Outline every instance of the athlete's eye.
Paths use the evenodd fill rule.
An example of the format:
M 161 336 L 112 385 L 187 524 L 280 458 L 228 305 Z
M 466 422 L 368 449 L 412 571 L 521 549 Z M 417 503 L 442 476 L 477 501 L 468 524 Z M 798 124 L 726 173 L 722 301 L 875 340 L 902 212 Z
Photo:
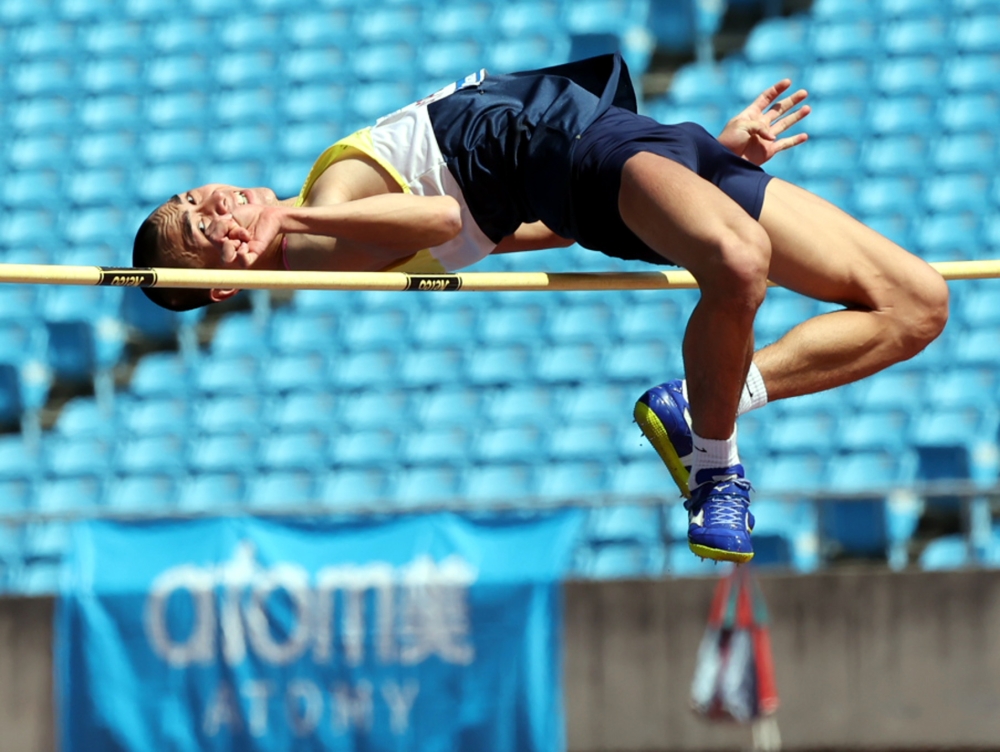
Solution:
M 197 202 L 196 201 L 192 194 L 188 193 L 190 194 L 186 194 L 185 199 L 189 204 L 194 204 Z

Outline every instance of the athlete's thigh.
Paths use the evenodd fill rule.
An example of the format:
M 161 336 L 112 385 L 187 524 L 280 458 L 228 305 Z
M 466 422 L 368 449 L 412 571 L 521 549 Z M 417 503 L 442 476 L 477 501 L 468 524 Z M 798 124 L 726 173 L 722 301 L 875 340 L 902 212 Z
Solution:
M 739 246 L 739 242 L 729 243 L 732 238 L 759 240 L 763 235 L 754 220 L 734 201 L 713 184 L 684 166 L 664 157 L 647 152 L 640 152 L 629 158 L 623 169 L 619 199 L 619 210 L 623 221 L 645 244 L 671 261 L 686 268 L 696 276 L 717 264 L 720 245 Z
M 941 278 L 929 265 L 827 201 L 797 186 L 778 179 L 772 179 L 767 186 L 760 222 L 770 237 L 772 250 L 769 278 L 780 285 L 816 299 L 875 309 L 889 305 L 900 294 L 919 295 L 922 284 L 935 291 Z

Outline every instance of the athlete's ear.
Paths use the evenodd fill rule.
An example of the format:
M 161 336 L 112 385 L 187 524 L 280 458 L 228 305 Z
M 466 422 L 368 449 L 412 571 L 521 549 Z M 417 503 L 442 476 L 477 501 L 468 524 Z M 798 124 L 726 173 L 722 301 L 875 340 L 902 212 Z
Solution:
M 210 292 L 210 297 L 213 302 L 220 302 L 229 298 L 236 294 L 240 290 L 236 289 L 212 289 Z

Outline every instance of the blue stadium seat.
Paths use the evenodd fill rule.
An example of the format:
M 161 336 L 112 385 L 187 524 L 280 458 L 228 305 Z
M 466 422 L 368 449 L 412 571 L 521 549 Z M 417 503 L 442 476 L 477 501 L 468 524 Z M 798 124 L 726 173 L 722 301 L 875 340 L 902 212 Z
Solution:
M 887 213 L 891 212 L 916 213 L 920 205 L 920 193 L 921 183 L 914 178 L 905 176 L 881 177 L 862 178 L 855 184 L 853 200 L 859 211 L 867 213 Z
M 869 125 L 873 132 L 884 136 L 911 134 L 925 137 L 928 133 L 939 129 L 934 108 L 934 100 L 926 95 L 884 98 L 876 100 L 869 109 Z
M 255 357 L 245 354 L 207 357 L 194 364 L 194 385 L 202 395 L 223 394 L 227 395 L 256 393 L 260 387 L 261 362 Z
M 1000 13 L 989 13 L 977 14 L 957 21 L 954 28 L 953 32 L 957 48 L 962 54 L 1000 52 Z
M 121 430 L 122 426 L 114 409 L 101 404 L 95 399 L 91 397 L 74 397 L 65 404 L 60 411 L 54 427 L 54 432 L 64 437 L 83 437 L 92 436 L 108 438 L 113 437 Z
M 403 355 L 397 377 L 403 385 L 416 388 L 461 384 L 464 380 L 465 354 L 460 347 L 446 347 L 440 348 L 408 351 Z
M 776 289 L 769 292 L 755 319 L 755 328 L 762 340 L 773 340 L 782 336 L 795 326 L 816 315 L 817 309 L 815 302 L 810 299 L 783 289 Z
M 263 357 L 269 353 L 266 338 L 266 330 L 253 314 L 248 312 L 235 312 L 221 317 L 214 331 L 210 347 L 212 356 L 221 358 L 244 355 L 255 357 Z
M 806 127 L 810 133 L 814 132 L 815 124 L 815 115 L 825 116 L 816 135 L 849 135 L 857 132 L 859 117 L 864 103 L 856 97 L 858 80 L 867 80 L 871 74 L 872 64 L 869 60 L 856 58 L 818 62 L 805 68 L 803 74 L 803 84 L 812 96 L 820 100 L 824 105 L 809 116 Z M 829 134 L 829 129 L 834 126 L 835 116 L 827 111 L 831 111 L 841 118 L 855 110 L 854 123 L 841 123 L 837 130 L 849 129 L 848 133 Z M 844 105 L 837 101 L 829 101 L 833 98 L 843 98 Z
M 914 134 L 892 135 L 868 141 L 864 147 L 862 161 L 865 171 L 872 175 L 881 176 L 899 176 L 924 177 L 929 173 L 931 165 L 931 153 L 927 138 Z
M 277 108 L 285 121 L 304 123 L 327 122 L 341 122 L 347 119 L 349 113 L 347 93 L 347 87 L 341 82 L 332 83 L 326 80 L 305 83 L 282 93 Z
M 585 549 L 581 555 L 581 559 L 577 565 L 575 575 L 594 580 L 640 579 L 660 576 L 664 568 L 664 553 L 657 547 L 650 547 L 632 544 L 610 544 Z
M 324 354 L 317 352 L 306 353 L 275 356 L 262 364 L 261 381 L 255 387 L 277 394 L 296 391 L 319 390 L 331 385 L 331 364 Z
M 127 170 L 134 169 L 136 162 L 141 158 L 137 135 L 128 133 L 112 132 L 81 135 L 74 144 L 73 153 L 76 160 L 83 166 L 96 169 L 97 173 L 85 173 L 87 182 L 101 179 L 105 174 L 101 169 L 115 167 Z M 133 188 L 131 181 L 126 182 L 126 176 L 119 172 L 111 174 L 113 187 L 123 193 L 115 199 L 120 200 L 126 195 L 130 195 Z M 85 183 L 78 186 L 74 180 L 69 184 L 74 192 L 79 191 L 84 194 L 84 198 L 95 195 L 95 191 Z
M 546 307 L 537 303 L 526 303 L 521 305 L 504 305 L 485 312 L 480 316 L 480 340 L 485 344 L 494 345 L 508 343 L 536 343 L 543 329 L 548 313 Z
M 413 417 L 427 429 L 451 427 L 461 427 L 474 428 L 480 420 L 484 407 L 485 397 L 483 391 L 464 385 L 449 386 L 434 390 L 415 399 Z
M 826 464 L 823 456 L 814 453 L 786 454 L 777 455 L 748 469 L 748 474 L 760 494 L 772 495 L 779 494 L 792 494 L 823 489 L 826 476 Z
M 852 176 L 857 174 L 860 154 L 859 144 L 853 139 L 843 138 L 839 139 L 815 139 L 809 150 L 795 153 L 795 167 L 805 177 L 823 178 Z
M 416 48 L 408 40 L 394 39 L 390 41 L 357 46 L 349 57 L 350 68 L 357 80 L 363 83 L 374 81 L 395 81 L 403 78 L 415 76 L 418 69 L 418 56 Z
M 201 436 L 193 441 L 188 456 L 188 465 L 193 473 L 251 473 L 258 468 L 258 452 L 259 440 L 255 432 L 242 432 L 238 433 Z
M 620 384 L 595 383 L 582 385 L 560 395 L 560 403 L 557 414 L 566 425 L 573 425 L 594 421 L 603 421 L 619 423 L 626 423 L 630 421 L 634 404 L 641 393 Z
M 949 88 L 956 93 L 989 92 L 996 92 L 1000 78 L 1000 51 L 991 53 L 962 55 L 951 58 L 946 65 L 945 71 Z
M 82 101 L 78 107 L 78 117 L 83 125 L 93 131 L 102 131 L 137 130 L 145 126 L 144 99 L 135 92 L 126 92 L 96 95 Z
M 8 121 L 22 134 L 42 135 L 48 133 L 63 133 L 76 122 L 76 114 L 72 107 L 73 101 L 66 97 L 27 98 L 10 106 Z
M 31 479 L 38 475 L 42 467 L 41 462 L 42 458 L 39 449 L 26 441 L 20 434 L 6 434 L 0 436 L 0 479 Z
M 782 62 L 788 62 L 800 65 L 810 60 L 813 54 L 809 44 L 810 21 L 806 16 L 767 18 L 752 28 L 744 46 L 744 54 L 751 64 Z
M 262 432 L 262 418 L 264 410 L 264 400 L 261 394 L 254 393 L 229 395 L 222 394 L 209 398 L 201 398 L 192 405 L 192 415 L 186 419 L 189 426 L 192 422 L 201 434 L 227 434 L 245 432 Z
M 439 505 L 448 504 L 453 505 L 461 500 L 461 493 L 463 486 L 463 475 L 460 469 L 448 464 L 421 465 L 402 470 L 397 477 L 393 497 L 396 506 L 413 507 L 424 505 Z
M 436 346 L 447 345 L 466 346 L 476 341 L 479 310 L 470 304 L 462 306 L 434 309 L 422 313 L 416 317 L 411 328 L 411 341 L 418 346 Z
M 725 68 L 721 66 L 694 63 L 679 67 L 671 80 L 667 95 L 672 103 L 681 105 L 686 104 L 715 103 L 731 99 L 733 95 Z
M 614 309 L 608 302 L 598 301 L 559 306 L 553 310 L 547 322 L 547 336 L 555 343 L 588 342 L 598 343 L 612 338 L 616 326 L 616 314 Z
M 670 296 L 663 296 L 659 299 L 632 303 L 617 314 L 618 322 L 617 334 L 623 341 L 632 341 L 647 337 L 662 338 L 665 332 L 678 332 L 678 338 L 683 330 L 688 310 Z
M 914 234 L 915 246 L 913 250 L 923 258 L 929 260 L 969 259 L 975 257 L 979 242 L 978 231 L 978 217 L 969 212 L 936 214 L 926 217 L 917 223 Z
M 903 453 L 884 451 L 864 451 L 839 455 L 832 458 L 827 476 L 828 488 L 831 492 L 856 492 L 868 490 L 887 490 L 911 481 L 915 470 L 914 457 L 907 452 Z
M 35 510 L 44 513 L 57 513 L 88 510 L 100 507 L 103 491 L 103 484 L 101 478 L 95 475 L 79 475 L 77 476 L 47 479 L 39 483 L 35 500 Z
M 544 462 L 546 458 L 546 445 L 547 433 L 537 425 L 526 424 L 493 427 L 489 426 L 479 430 L 473 438 L 472 454 L 480 463 L 503 464 L 522 462 L 527 463 L 537 463 Z
M 460 425 L 448 425 L 421 430 L 409 430 L 402 438 L 400 449 L 400 458 L 402 462 L 416 465 L 446 463 L 457 465 L 465 464 L 471 454 L 472 431 Z
M 378 428 L 390 428 L 394 429 L 412 419 L 408 393 L 398 388 L 387 388 L 346 395 L 342 395 L 340 410 L 340 418 L 345 431 L 354 431 Z
M 373 82 L 361 87 L 352 88 L 348 103 L 351 116 L 367 125 L 372 123 L 376 119 L 396 110 L 412 102 L 417 97 L 411 81 L 391 81 Z
M 114 460 L 114 470 L 120 474 L 137 474 L 163 472 L 173 474 L 179 473 L 187 469 L 188 448 L 186 440 L 182 435 L 174 433 L 119 439 Z
M 990 176 L 982 172 L 966 172 L 938 176 L 925 187 L 923 199 L 925 207 L 929 210 L 939 212 L 972 212 L 985 213 L 991 209 L 992 203 L 988 193 L 990 185 Z
M 849 20 L 859 18 L 877 18 L 880 10 L 880 5 L 869 0 L 815 0 L 811 10 L 812 14 L 818 21 Z
M 885 25 L 882 32 L 882 45 L 886 54 L 895 56 L 918 55 L 932 55 L 946 57 L 954 52 L 954 42 L 950 33 L 949 19 L 943 15 L 928 15 L 921 17 L 908 18 L 892 21 Z
M 470 2 L 447 1 L 441 0 L 430 14 L 429 12 L 424 19 L 423 30 L 435 40 L 468 40 L 481 41 L 491 36 L 495 29 L 494 22 L 494 14 L 500 6 L 488 0 L 474 0 Z M 473 68 L 483 66 L 481 59 Z M 433 49 L 433 42 L 427 48 Z
M 334 437 L 331 455 L 331 462 L 338 466 L 389 466 L 398 462 L 399 436 L 396 430 L 385 427 L 371 428 L 342 433 Z
M 782 420 L 774 422 L 768 431 L 767 444 L 769 450 L 776 453 L 829 452 L 833 446 L 836 428 L 836 421 L 833 414 L 826 412 L 807 413 L 786 415 Z
M 671 378 L 680 378 L 684 373 L 681 352 L 682 332 L 678 332 L 667 340 L 648 339 L 644 341 L 630 342 L 607 348 L 603 368 L 604 377 L 615 382 L 647 382 L 651 386 Z
M 388 502 L 392 499 L 395 474 L 381 466 L 362 468 L 340 468 L 332 472 L 321 481 L 318 496 L 321 503 L 332 509 L 357 508 L 363 506 L 369 509 L 375 502 Z
M 409 333 L 411 313 L 404 308 L 389 308 L 375 311 L 356 312 L 351 318 L 351 325 L 345 328 L 343 334 L 345 342 L 349 348 L 373 347 L 382 345 L 399 346 L 406 342 Z
M 524 383 L 533 377 L 534 351 L 530 345 L 516 343 L 504 345 L 484 345 L 476 352 L 476 356 L 467 363 L 467 376 L 471 384 L 478 386 L 497 386 Z
M 157 55 L 168 53 L 198 53 L 208 49 L 214 49 L 217 42 L 215 29 L 209 19 L 189 16 L 183 16 L 160 21 L 152 27 L 149 38 L 152 49 Z
M 313 429 L 332 431 L 338 427 L 340 398 L 325 390 L 292 391 L 277 397 L 267 404 L 262 415 L 252 415 L 248 420 L 259 421 L 263 416 L 267 425 L 273 430 L 280 432 Z
M 209 151 L 212 158 L 217 161 L 238 161 L 252 155 L 268 154 L 277 139 L 276 128 L 270 121 L 273 117 L 273 105 L 269 94 L 261 94 L 261 90 L 239 92 L 239 101 L 221 101 L 219 108 L 225 108 L 227 114 L 226 118 L 219 117 L 220 125 L 213 130 L 212 137 L 209 141 Z M 227 181 L 237 185 L 248 183 L 233 181 Z
M 364 12 L 357 15 L 354 25 L 354 29 L 362 42 L 368 42 L 398 39 L 410 39 L 414 29 L 420 28 L 422 19 L 422 4 L 414 2 L 395 4 L 380 4 L 366 7 Z
M 127 512 L 165 510 L 173 508 L 177 504 L 180 482 L 178 476 L 170 473 L 159 473 L 154 471 L 149 473 L 114 477 L 108 480 L 104 492 L 104 504 L 107 509 L 117 512 L 122 511 Z
M 539 499 L 545 503 L 560 502 L 574 502 L 599 496 L 606 492 L 609 484 L 609 478 L 605 463 L 597 460 L 578 460 L 538 465 L 536 479 Z
M 130 436 L 154 436 L 166 434 L 180 434 L 190 429 L 191 417 L 188 398 L 172 394 L 162 396 L 151 396 L 131 401 L 122 411 L 121 428 Z M 203 403 L 198 403 L 199 409 Z
M 145 67 L 145 82 L 154 92 L 178 92 L 203 89 L 208 86 L 213 79 L 213 73 L 209 65 L 209 60 L 203 55 L 182 53 L 171 55 L 158 55 L 147 61 Z
M 334 357 L 332 365 L 332 383 L 343 389 L 375 389 L 397 384 L 398 365 L 400 354 L 395 348 L 381 347 L 381 348 L 357 350 L 342 353 Z
M 997 416 L 994 406 L 990 403 L 978 405 L 928 409 L 915 416 L 912 425 L 910 440 L 914 446 L 966 446 L 982 437 L 994 437 L 997 432 Z
M 996 294 L 995 290 L 979 288 L 967 291 L 962 297 L 961 304 L 958 309 L 960 315 L 959 320 L 969 327 L 974 330 L 984 327 L 990 327 L 996 330 L 1000 325 L 1000 298 Z
M 70 96 L 79 85 L 76 76 L 77 71 L 71 60 L 64 57 L 38 61 L 23 60 L 10 71 L 10 83 L 13 93 L 20 98 L 26 98 L 50 96 Z
M 97 477 L 102 477 L 111 470 L 114 457 L 116 444 L 113 438 L 97 436 L 77 437 L 64 437 L 57 434 L 48 434 L 45 439 L 42 450 L 44 472 L 49 475 L 61 477 L 91 475 Z
M 138 59 L 131 57 L 113 57 L 89 61 L 82 68 L 79 75 L 83 90 L 89 94 L 120 94 L 140 90 L 144 85 L 143 69 Z
M 311 48 L 342 47 L 346 41 L 348 45 L 354 40 L 351 39 L 354 10 L 349 4 L 342 4 L 338 7 L 332 7 L 302 9 L 301 5 L 296 7 L 296 12 L 288 14 L 285 19 L 285 35 L 292 48 Z
M 196 90 L 180 90 L 176 91 L 155 92 L 146 97 L 145 114 L 150 124 L 158 128 L 197 127 L 212 119 L 212 110 L 209 99 L 203 92 Z
M 595 507 L 589 511 L 585 532 L 589 544 L 629 543 L 652 546 L 660 544 L 662 527 L 661 510 L 659 506 L 633 506 L 618 505 L 606 507 Z
M 741 101 L 751 101 L 767 88 L 786 77 L 794 82 L 799 81 L 802 76 L 803 65 L 786 62 L 780 63 L 770 63 L 748 66 L 733 84 L 733 90 Z
M 148 49 L 148 41 L 144 24 L 135 17 L 136 9 L 130 6 L 123 17 L 113 17 L 100 19 L 80 30 L 80 41 L 84 50 L 98 58 L 111 58 L 119 56 L 144 56 Z
M 904 450 L 908 443 L 908 433 L 910 414 L 906 410 L 896 410 L 863 411 L 852 415 L 845 415 L 838 425 L 836 440 L 837 448 L 850 452 L 883 450 L 896 452 Z
M 300 429 L 293 432 L 275 433 L 262 437 L 259 449 L 260 465 L 264 471 L 283 471 L 300 470 L 316 472 L 326 469 L 330 463 L 330 441 L 328 433 L 318 429 Z
M 550 384 L 559 383 L 588 382 L 594 379 L 600 372 L 602 361 L 603 349 L 593 342 L 581 342 L 569 344 L 556 343 L 539 351 L 533 374 L 538 381 Z
M 53 195 L 57 195 L 61 189 L 60 183 L 61 179 L 60 173 L 55 169 L 42 169 L 38 170 L 16 172 L 6 177 L 0 196 L 5 205 L 19 209 L 44 208 L 51 200 Z
M 466 474 L 462 496 L 471 504 L 481 506 L 504 503 L 524 507 L 537 497 L 536 467 L 529 463 L 510 462 L 485 465 L 470 469 Z
M 848 213 L 863 211 L 863 207 L 855 207 L 853 202 L 856 189 L 855 181 L 843 177 L 825 178 L 811 178 L 804 176 L 797 181 L 800 187 L 832 203 Z
M 955 94 L 944 98 L 939 102 L 938 109 L 940 123 L 948 130 L 955 132 L 966 132 L 995 131 L 996 124 L 1000 118 L 1000 91 Z
M 878 5 L 883 16 L 889 18 L 910 18 L 933 17 L 950 14 L 953 10 L 951 0 L 880 0 Z
M 554 37 L 536 33 L 523 35 L 516 38 L 503 39 L 495 41 L 487 52 L 487 67 L 500 73 L 509 73 L 522 70 L 531 70 L 558 64 L 567 58 L 569 50 L 569 39 L 564 37 Z
M 71 158 L 73 142 L 65 132 L 45 132 L 38 133 L 10 134 L 10 147 L 7 155 L 8 163 L 14 170 L 28 171 L 46 168 L 62 170 Z
M 922 95 L 934 96 L 946 89 L 944 66 L 942 59 L 935 55 L 914 55 L 914 56 L 886 59 L 877 64 L 874 74 L 874 82 L 877 90 L 885 97 L 890 99 L 895 97 Z
M 831 59 L 875 57 L 881 50 L 878 33 L 879 25 L 868 18 L 855 17 L 813 23 L 811 46 L 817 58 L 823 60 Z
M 495 427 L 530 425 L 542 427 L 550 425 L 558 407 L 558 390 L 540 383 L 532 382 L 521 385 L 514 385 L 494 392 L 484 400 L 482 411 L 484 425 Z
M 247 476 L 238 471 L 219 470 L 201 473 L 187 477 L 181 484 L 177 496 L 177 506 L 182 510 L 211 512 L 241 506 L 246 499 L 248 480 Z
M 339 332 L 339 316 L 331 312 L 314 312 L 304 313 L 284 308 L 275 313 L 271 319 L 268 343 L 278 354 L 289 354 L 313 352 L 321 353 L 334 351 L 340 347 Z
M 556 426 L 550 433 L 548 449 L 549 456 L 556 461 L 598 459 L 605 461 L 614 460 L 617 452 L 617 443 L 619 435 L 617 422 L 581 422 Z
M 970 543 L 964 535 L 955 534 L 940 537 L 929 541 L 921 553 L 919 559 L 920 568 L 928 571 L 951 570 L 964 568 L 971 563 L 970 550 Z
M 290 507 L 314 506 L 317 500 L 316 476 L 311 472 L 300 470 L 289 470 L 258 473 L 250 477 L 246 490 L 245 503 L 252 508 L 271 510 Z
M 867 413 L 888 409 L 898 409 L 913 412 L 925 401 L 924 392 L 925 374 L 922 370 L 892 369 L 874 375 L 860 383 L 857 393 L 857 403 L 860 410 Z
M 660 459 L 654 455 L 653 450 L 647 446 L 646 457 L 617 465 L 612 468 L 609 483 L 609 491 L 619 496 L 651 496 L 662 498 L 666 501 L 672 501 L 679 497 L 671 477 Z
M 852 558 L 879 559 L 887 556 L 889 544 L 885 500 L 873 498 L 847 501 L 828 501 L 820 504 L 819 513 L 821 544 L 827 557 L 836 558 Z
M 323 84 L 349 76 L 344 50 L 333 46 L 292 50 L 281 58 L 281 70 L 290 84 Z

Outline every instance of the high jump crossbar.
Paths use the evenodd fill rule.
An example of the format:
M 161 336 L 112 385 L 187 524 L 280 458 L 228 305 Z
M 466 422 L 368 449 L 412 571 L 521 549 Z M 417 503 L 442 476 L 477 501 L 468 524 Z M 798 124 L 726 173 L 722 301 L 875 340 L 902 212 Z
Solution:
M 530 291 L 535 290 L 568 291 L 690 289 L 698 287 L 694 277 L 686 271 L 552 273 L 540 272 L 483 272 L 440 274 L 420 274 L 400 272 L 278 271 L 153 268 L 26 264 L 0 264 L 0 283 L 207 289 L 291 289 L 383 291 Z M 1000 260 L 970 261 L 938 262 L 931 265 L 947 280 L 1000 278 Z

